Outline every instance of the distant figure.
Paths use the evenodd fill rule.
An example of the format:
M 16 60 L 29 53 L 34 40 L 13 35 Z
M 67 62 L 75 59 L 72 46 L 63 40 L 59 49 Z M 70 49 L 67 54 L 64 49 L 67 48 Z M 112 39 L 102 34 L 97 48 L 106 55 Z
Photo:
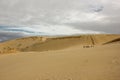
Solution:
M 87 46 L 83 46 L 83 48 L 93 48 L 95 46 L 93 45 L 85 45 Z

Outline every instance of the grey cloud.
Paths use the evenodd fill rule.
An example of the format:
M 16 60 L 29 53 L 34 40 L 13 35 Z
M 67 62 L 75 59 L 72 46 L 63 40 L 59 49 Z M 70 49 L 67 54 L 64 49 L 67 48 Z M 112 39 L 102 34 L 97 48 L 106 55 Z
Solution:
M 25 35 L 21 33 L 17 33 L 7 32 L 0 31 L 0 42 L 1 42 L 9 40 L 18 38 L 22 37 L 26 36 Z
M 90 0 L 92 1 L 86 0 L 54 0 L 0 0 L 0 18 L 1 16 L 0 21 L 1 21 L 0 24 L 22 25 L 30 24 L 34 24 L 49 23 L 47 22 L 52 23 L 59 24 L 59 19 L 57 23 L 56 21 L 56 17 L 59 17 L 63 19 L 63 20 L 65 19 L 64 16 L 66 17 L 70 14 L 67 14 L 71 11 L 79 11 L 81 13 L 90 13 L 90 11 L 91 9 L 96 12 L 101 12 L 100 15 L 108 16 L 108 17 L 112 15 L 112 16 L 117 15 L 120 11 L 118 11 L 120 8 L 116 7 L 115 8 L 115 3 L 112 3 L 117 1 L 119 2 L 118 0 L 114 1 L 102 0 L 101 1 L 97 0 Z M 104 10 L 103 8 L 104 6 Z
M 94 6 L 90 6 L 91 10 L 93 10 L 95 12 L 99 12 L 103 11 L 104 7 L 101 5 L 94 5 L 96 6 L 92 5 Z
M 89 23 L 72 23 L 66 24 L 77 29 L 79 29 L 88 30 L 86 29 L 91 30 L 101 32 L 115 34 L 120 34 L 120 23 L 111 23 L 107 24 L 101 23 L 103 24 L 97 23 L 93 22 L 95 23 L 91 22 Z
M 63 1 L 59 0 L 10 0 L 12 1 L 8 0 L 1 0 L 0 3 L 0 12 L 1 10 L 0 15 L 1 19 L 0 20 L 3 22 L 0 22 L 2 24 L 9 24 L 13 25 L 15 24 L 19 25 L 28 24 L 37 24 L 44 21 L 45 22 L 53 21 L 54 23 L 54 17 L 61 16 L 59 17 L 68 16 L 64 14 L 66 14 L 66 13 L 71 11 L 72 10 L 76 10 L 82 12 L 80 11 L 85 12 L 83 11 L 87 10 L 87 0 L 86 1 L 82 0 L 61 0 Z M 57 23 L 59 23 L 58 21 Z

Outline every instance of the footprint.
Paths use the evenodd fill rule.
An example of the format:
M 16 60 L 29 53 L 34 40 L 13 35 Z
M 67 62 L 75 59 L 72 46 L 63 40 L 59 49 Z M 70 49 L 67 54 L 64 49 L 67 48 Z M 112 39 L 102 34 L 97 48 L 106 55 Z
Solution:
M 74 80 L 72 78 L 68 78 L 67 80 Z
M 116 65 L 120 64 L 120 61 L 116 58 L 115 57 L 112 61 L 112 64 L 118 64 Z

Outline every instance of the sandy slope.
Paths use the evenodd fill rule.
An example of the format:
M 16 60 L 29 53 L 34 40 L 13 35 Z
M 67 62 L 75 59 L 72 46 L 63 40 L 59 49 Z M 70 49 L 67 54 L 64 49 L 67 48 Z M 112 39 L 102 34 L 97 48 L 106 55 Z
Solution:
M 81 46 L 74 46 L 66 49 L 54 51 L 38 52 L 27 52 L 15 54 L 1 55 L 0 58 L 0 80 L 120 80 L 120 44 L 110 44 L 112 45 L 96 46 L 93 48 L 84 48 Z
M 120 35 L 114 35 L 108 34 L 110 35 L 106 34 L 108 35 L 103 34 L 99 34 L 97 35 L 86 35 L 76 36 L 60 37 L 34 37 L 22 38 L 18 39 L 5 42 L 0 44 L 0 54 L 7 53 L 20 52 L 24 52 L 39 51 L 37 52 L 52 50 L 58 50 L 67 48 L 72 46 L 79 45 L 101 45 L 105 43 L 107 43 L 111 41 L 113 41 L 120 38 Z
M 5 47 L 10 47 L 17 49 L 16 50 L 22 51 L 14 54 L 1 54 L 0 57 L 0 80 L 120 80 L 120 39 L 119 41 L 120 36 L 118 35 L 93 35 L 95 36 L 84 35 L 86 36 L 68 37 L 54 38 L 36 37 L 24 38 L 10 41 L 3 43 L 0 44 L 0 49 L 1 51 L 5 48 L 5 50 L 9 50 L 9 49 Z M 94 47 L 86 48 L 82 48 L 87 45 L 94 45 Z M 101 44 L 106 43 L 106 46 Z M 29 46 L 28 49 L 24 47 Z

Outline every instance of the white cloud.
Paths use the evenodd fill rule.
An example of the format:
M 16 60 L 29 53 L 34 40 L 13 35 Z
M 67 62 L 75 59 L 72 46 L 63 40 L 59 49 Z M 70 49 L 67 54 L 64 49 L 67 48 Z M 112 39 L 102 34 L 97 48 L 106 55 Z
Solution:
M 78 34 L 82 34 L 95 33 L 99 33 L 101 32 L 87 30 L 80 30 L 64 25 L 46 25 L 48 26 L 40 25 L 34 25 L 32 28 L 31 26 L 32 30 L 32 31 L 41 32 L 48 33 L 50 36 L 50 34 L 53 35 L 67 35 Z M 34 28 L 33 29 L 33 27 L 34 27 Z
M 96 21 L 94 22 L 98 21 L 102 21 L 105 17 L 104 15 L 100 15 L 100 14 L 95 12 L 93 13 L 88 12 L 90 13 L 88 13 L 76 11 L 70 11 L 69 13 L 68 11 L 65 17 L 62 21 L 64 23 L 72 23 L 76 22 L 74 23 L 78 22 L 82 23 L 80 22 L 93 22 Z

